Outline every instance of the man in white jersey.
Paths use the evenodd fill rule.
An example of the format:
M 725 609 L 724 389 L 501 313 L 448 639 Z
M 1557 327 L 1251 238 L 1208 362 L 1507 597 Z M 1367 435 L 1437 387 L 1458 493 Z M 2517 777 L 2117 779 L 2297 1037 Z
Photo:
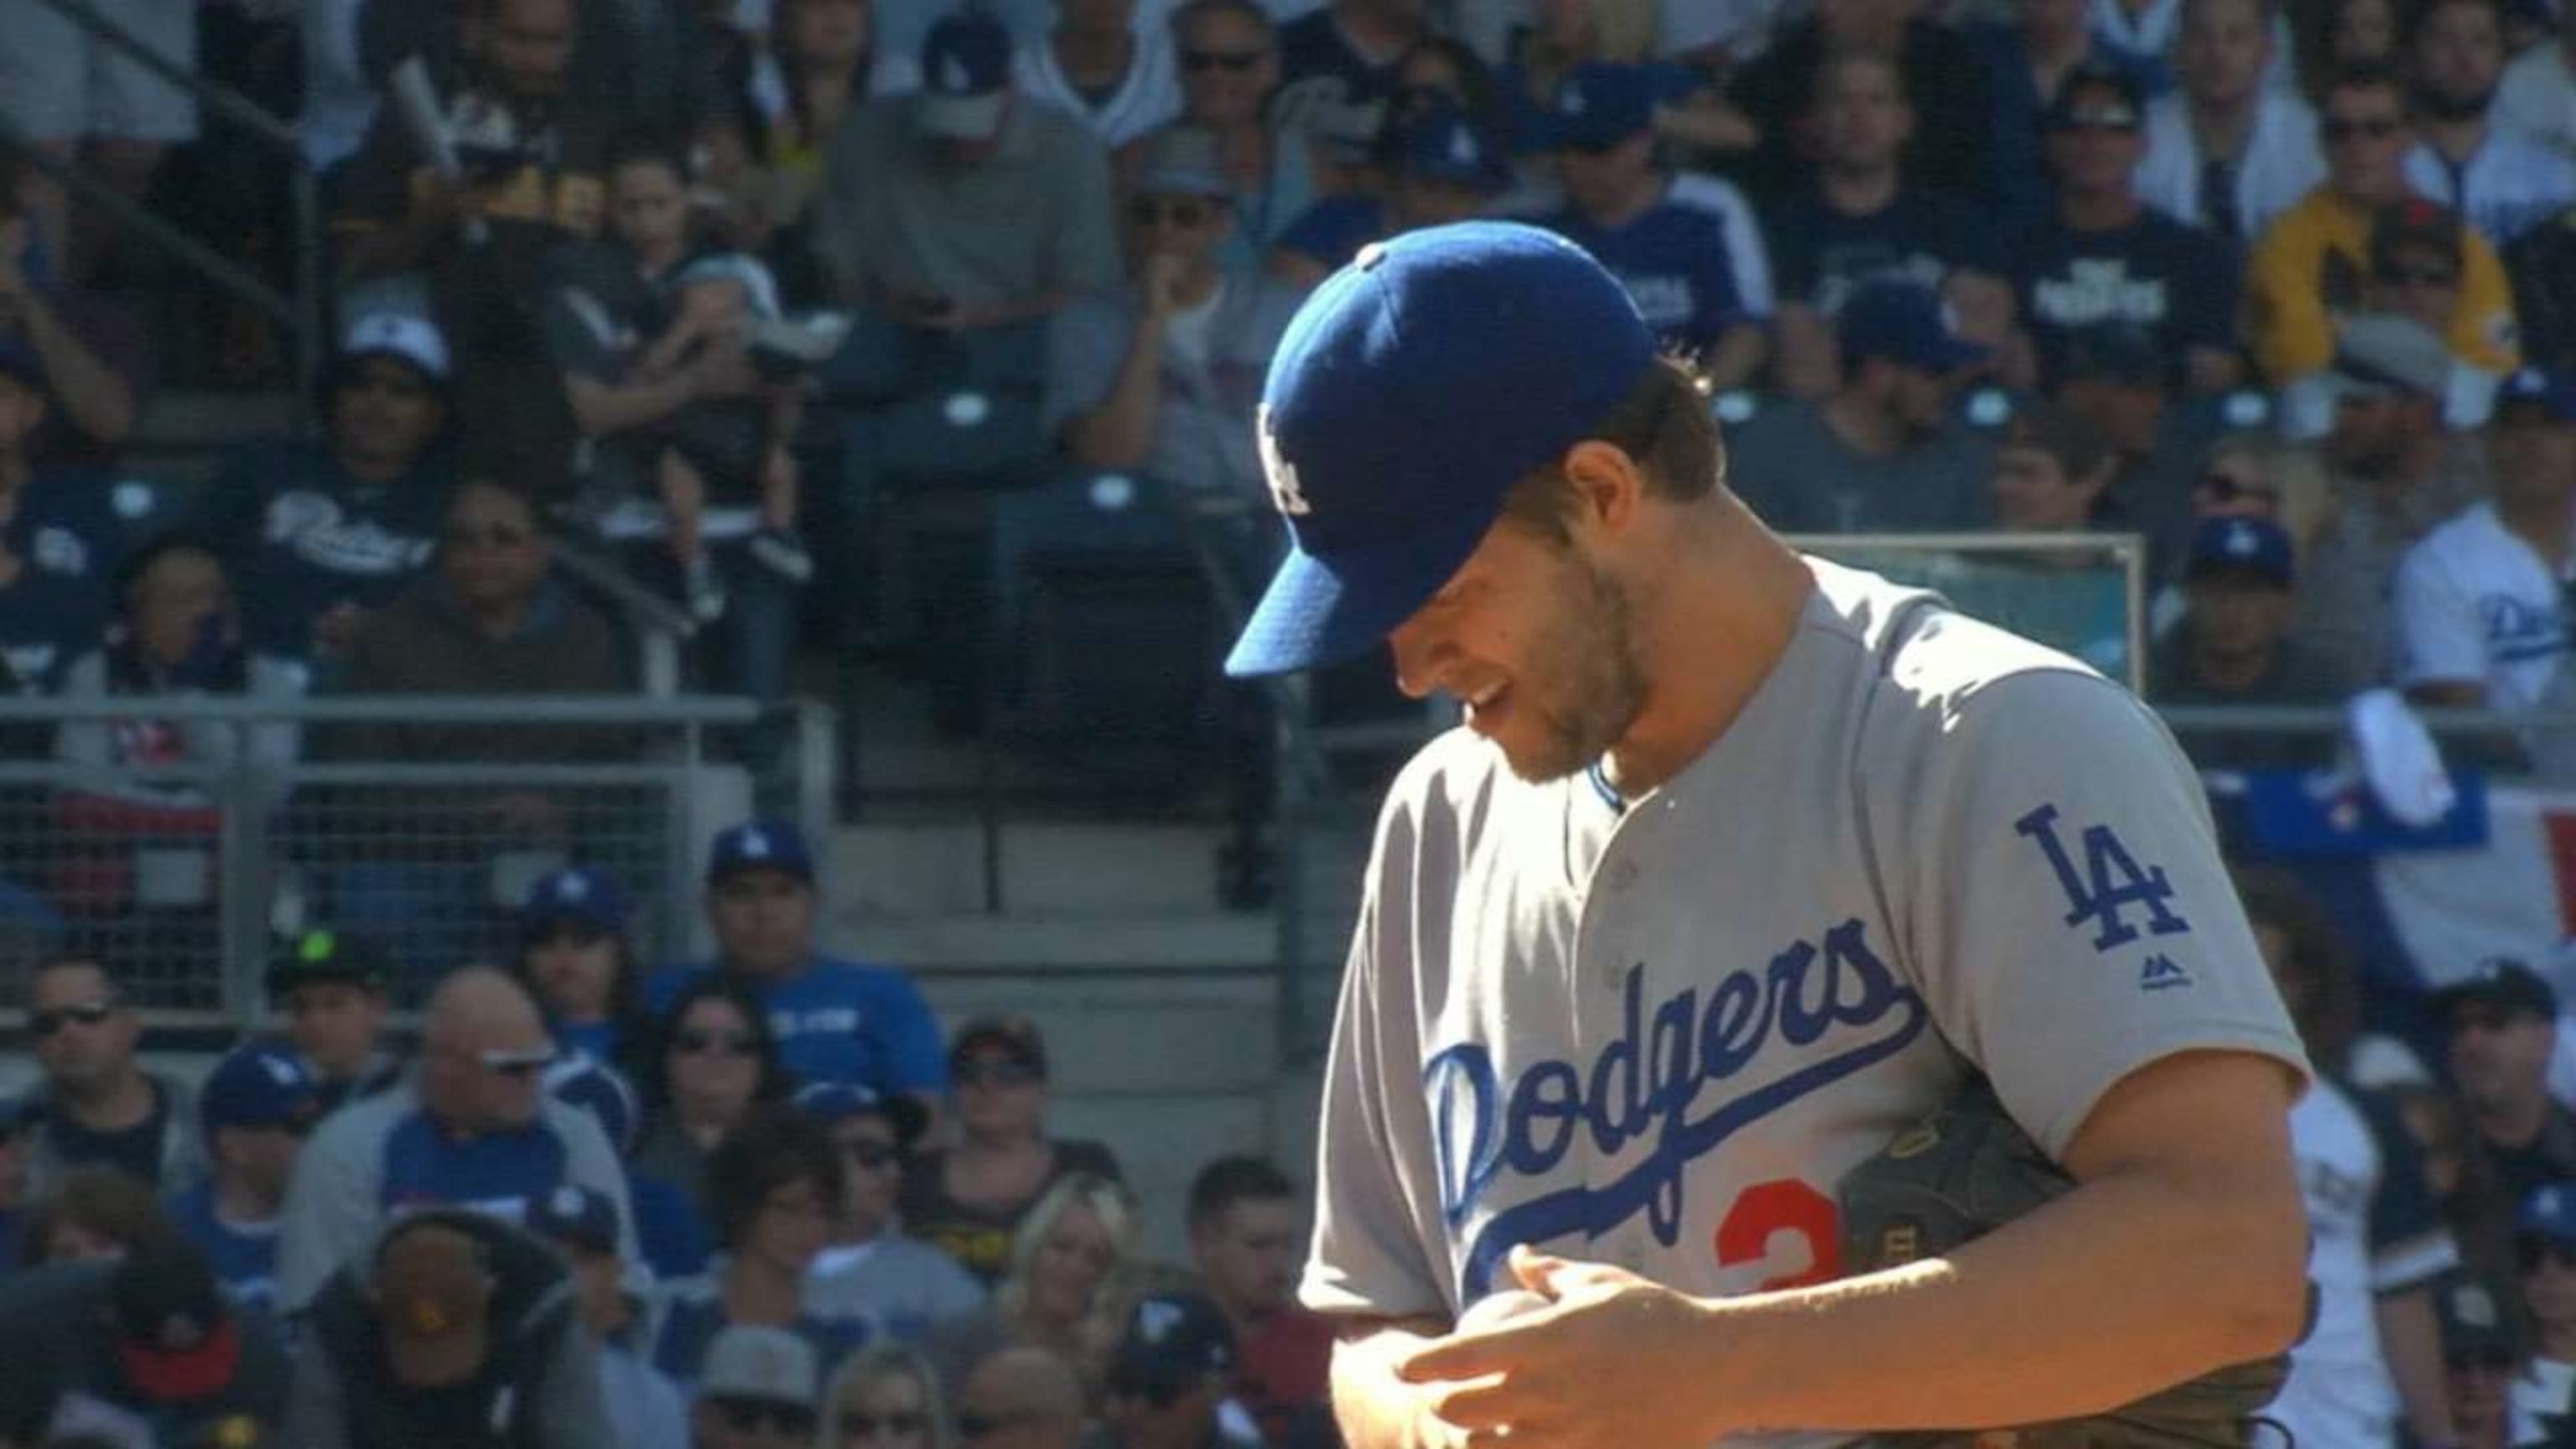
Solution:
M 2409 549 L 2395 573 L 2394 598 L 2396 674 L 2400 685 L 2420 703 L 2521 711 L 2576 707 L 2576 696 L 2566 692 L 2563 662 L 2569 646 L 2565 596 L 2576 566 L 2571 505 L 2576 505 L 2576 379 L 2529 367 L 2508 375 L 2486 429 L 2492 499 L 2472 505 Z M 2576 741 L 2533 733 L 2522 742 L 2534 762 L 2556 775 L 2576 775 Z
M 1383 811 L 1325 1083 L 1317 1229 L 1301 1296 L 1337 1321 L 1335 1408 L 1353 1449 L 1492 1441 L 1645 1449 L 1801 1430 L 1812 1444 L 1883 1430 L 2020 1424 L 2093 1415 L 2215 1368 L 2279 1353 L 2303 1321 L 2304 1224 L 2285 1122 L 2306 1064 L 2216 856 L 2201 794 L 2167 734 L 2132 697 L 2070 660 L 1952 613 L 1935 597 L 1791 553 L 1733 498 L 1703 396 L 1665 361 L 1623 290 L 1582 251 L 1528 227 L 1478 221 L 1412 233 L 1361 253 L 1301 308 L 1268 374 L 1259 444 L 1293 546 L 1227 664 L 1237 676 L 1303 668 L 1390 642 L 1403 688 L 1456 696 L 1468 722 L 1421 752 Z M 1838 1282 L 1838 1181 L 1979 1073 L 2077 1186 L 1957 1252 Z M 1459 1315 L 1500 1288 L 1523 1296 L 1461 1330 Z

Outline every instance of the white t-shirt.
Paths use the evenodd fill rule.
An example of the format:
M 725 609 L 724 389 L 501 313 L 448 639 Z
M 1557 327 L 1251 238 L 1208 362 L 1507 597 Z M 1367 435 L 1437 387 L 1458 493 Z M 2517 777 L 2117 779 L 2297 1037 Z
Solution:
M 2410 1155 L 2390 1160 L 2384 1142 L 2406 1153 L 2402 1124 L 2389 1119 L 2379 1130 L 2338 1082 L 2319 1078 L 2290 1114 L 2290 1132 L 2310 1228 L 2309 1278 L 2318 1292 L 2318 1312 L 2310 1333 L 2293 1349 L 2291 1374 L 2265 1414 L 2287 1426 L 2300 1446 L 2385 1446 L 2394 1443 L 2401 1402 L 2380 1343 L 2374 1309 L 2378 1297 L 2423 1285 L 2458 1262 L 2456 1246 Z
M 2398 567 L 2394 590 L 2396 678 L 2402 686 L 2437 681 L 2477 681 L 2486 685 L 2488 706 L 2502 711 L 2538 708 L 2560 668 L 2568 643 L 2561 601 L 2562 584 L 2530 545 L 2504 527 L 2491 503 L 2480 502 L 2434 530 L 2406 552 Z
M 2576 201 L 2576 161 L 2515 129 L 2497 123 L 2463 165 L 2454 167 L 2428 143 L 2418 142 L 2405 160 L 2408 182 L 2422 194 L 2458 210 L 2498 249 Z
M 2563 43 L 2545 42 L 2531 46 L 2506 67 L 2491 114 L 2500 122 L 2572 158 L 2576 158 L 2576 72 L 2571 72 L 2567 49 Z
M 2325 178 L 2314 113 L 2293 95 L 2267 90 L 2259 100 L 2254 125 L 2234 177 L 2237 206 L 2245 238 L 2258 237 L 2274 218 L 2296 204 Z M 2208 225 L 2200 200 L 2202 157 L 2184 98 L 2177 92 L 2150 102 L 2144 127 L 2145 147 L 2132 175 L 2141 201 L 2192 226 Z
M 1107 98 L 1096 105 L 1067 79 L 1049 42 L 1042 38 L 1022 46 L 1016 53 L 1013 70 L 1015 87 L 1023 94 L 1055 103 L 1082 123 L 1104 146 L 1114 149 L 1158 129 L 1180 116 L 1183 104 L 1174 42 L 1168 28 L 1136 31 L 1134 52 L 1125 75 Z
M 1786 652 L 1724 734 L 1664 786 L 1619 803 L 1586 774 L 1534 785 L 1512 774 L 1494 745 L 1463 729 L 1427 745 L 1394 785 L 1379 823 L 1323 1089 L 1317 1225 L 1300 1293 L 1320 1313 L 1453 1316 L 1492 1289 L 1507 1248 L 1523 1243 L 1623 1265 L 1693 1295 L 1733 1294 L 1825 1281 L 1840 1271 L 1839 1183 L 1980 1071 L 2040 1147 L 2061 1157 L 2105 1091 L 2145 1063 L 2197 1048 L 2255 1052 L 2303 1071 L 2304 1058 L 2219 860 L 2201 786 L 2162 725 L 2133 696 L 2077 663 L 1874 576 L 1810 559 L 1817 582 Z
M 1774 292 L 1767 247 L 1759 221 L 1750 203 L 1732 182 L 1704 172 L 1676 172 L 1666 200 L 1719 216 L 1729 256 L 1731 276 L 1743 314 L 1754 319 L 1767 319 L 1774 309 Z

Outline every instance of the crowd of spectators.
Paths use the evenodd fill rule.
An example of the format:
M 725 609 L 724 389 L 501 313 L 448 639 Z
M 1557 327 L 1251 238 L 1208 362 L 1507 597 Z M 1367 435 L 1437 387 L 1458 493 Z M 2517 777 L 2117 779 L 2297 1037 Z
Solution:
M 631 642 L 554 557 L 592 547 L 663 591 L 705 632 L 712 685 L 774 703 L 789 691 L 798 620 L 909 572 L 892 501 L 910 486 L 1122 474 L 1155 484 L 1247 579 L 1277 545 L 1256 414 L 1265 364 L 1306 290 L 1396 232 L 1482 215 L 1528 218 L 1600 255 L 1668 346 L 1705 372 L 1738 491 L 1776 527 L 1806 534 L 2139 535 L 2151 601 L 2138 659 L 2118 586 L 2041 546 L 2016 578 L 2086 658 L 2175 705 L 2334 705 L 2385 688 L 2421 705 L 2563 710 L 2576 467 L 2576 6 L 2533 0 L 460 0 L 133 1 L 110 8 L 162 52 L 292 109 L 327 207 L 334 346 L 313 434 L 240 446 L 193 490 L 150 488 L 117 461 L 161 377 L 138 243 L 36 163 L 0 184 L 0 658 L 15 692 L 125 695 L 631 692 Z M 439 836 L 439 859 L 339 857 L 269 979 L 289 1036 L 239 1048 L 198 1089 L 139 1069 L 122 962 L 50 961 L 28 992 L 43 1090 L 6 1112 L 0 1199 L 32 1265 L 0 1298 L 0 1399 L 0 1439 L 267 1426 L 301 1443 L 1109 1443 L 1306 1442 L 1319 1431 L 1322 1336 L 1287 1305 L 1298 1196 L 1262 1163 L 1213 1164 L 1187 1204 L 1196 1280 L 1138 1259 L 1141 1216 L 1111 1148 L 1049 1131 L 1047 1044 L 1017 1018 L 971 1023 L 947 1041 L 899 973 L 818 954 L 813 860 L 791 828 L 755 822 L 720 839 L 705 884 L 714 961 L 639 960 L 617 872 L 584 865 L 535 882 L 493 967 L 389 959 L 369 938 L 477 899 L 421 883 L 533 838 L 581 860 L 585 828 L 556 796 L 511 790 L 460 801 L 380 791 L 363 802 L 391 839 Z M 2576 1368 L 2576 1036 L 2542 972 L 2499 960 L 2441 997 L 2414 1038 L 2365 1037 L 2333 925 L 2289 882 L 2248 875 L 2243 893 L 2328 1082 L 2299 1107 L 2322 1309 L 2278 1414 L 2314 1444 L 2559 1442 Z M 121 725 L 5 742 L 61 759 L 59 899 L 173 897 L 124 838 L 210 838 L 210 802 L 153 771 L 261 759 L 597 762 L 633 752 L 625 734 L 506 720 L 227 732 Z M 274 233 L 279 178 L 174 86 L 24 2 L 0 13 L 0 106 L 38 149 L 170 214 Z M 2205 728 L 2181 738 L 2214 771 L 2326 764 L 2324 734 Z M 2576 764 L 2564 732 L 2509 727 L 2457 742 L 2461 759 L 2563 782 Z M 978 572 L 921 589 L 932 633 L 1016 586 Z M 414 1060 L 385 1034 L 392 1001 L 424 1002 Z
M 64 955 L 35 971 L 28 1007 L 39 1081 L 0 1114 L 0 1443 L 165 1446 L 807 1446 L 1329 1444 L 1326 1326 L 1292 1303 L 1306 1199 L 1279 1167 L 1242 1155 L 1204 1163 L 1183 1201 L 1141 1201 L 1107 1144 L 1061 1135 L 1046 1120 L 1056 1065 L 1037 1026 L 1013 1014 L 967 1019 L 946 1039 L 905 975 L 819 951 L 811 858 L 792 826 L 754 819 L 719 836 L 703 882 L 718 955 L 641 976 L 634 968 L 627 894 L 602 871 L 575 867 L 532 887 L 517 922 L 518 955 L 441 975 L 412 1034 L 398 1038 L 384 1009 L 388 962 L 362 938 L 317 929 L 283 943 L 269 981 L 285 1030 L 235 1044 L 198 1078 L 145 1067 L 136 1004 L 109 962 Z M 1187 1262 L 1157 1262 L 1144 1247 L 1148 1212 L 1186 1230 Z

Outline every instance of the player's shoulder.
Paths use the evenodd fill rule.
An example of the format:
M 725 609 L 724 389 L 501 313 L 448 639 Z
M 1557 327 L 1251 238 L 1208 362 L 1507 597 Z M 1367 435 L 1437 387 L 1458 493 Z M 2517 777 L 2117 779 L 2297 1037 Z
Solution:
M 1804 628 L 1822 631 L 1843 647 L 1865 705 L 1865 725 L 1855 744 L 1870 758 L 1911 745 L 1951 752 L 1977 744 L 2010 742 L 2026 733 L 2115 729 L 2146 718 L 2145 708 L 2129 692 L 2073 656 L 1959 611 L 1933 591 L 1896 584 L 1872 573 L 1810 558 L 1818 585 Z

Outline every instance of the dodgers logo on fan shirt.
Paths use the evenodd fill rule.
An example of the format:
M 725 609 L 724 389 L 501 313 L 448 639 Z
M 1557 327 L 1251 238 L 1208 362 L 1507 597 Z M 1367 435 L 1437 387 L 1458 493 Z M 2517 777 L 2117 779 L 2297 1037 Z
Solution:
M 1687 1168 L 1744 1129 L 1905 1050 L 1929 1023 L 1929 1007 L 1869 946 L 1862 921 L 1850 918 L 1813 941 L 1794 941 L 1759 970 L 1731 970 L 1705 989 L 1691 985 L 1647 1007 L 1642 963 L 1624 978 L 1621 1032 L 1588 1063 L 1537 1060 L 1507 1085 L 1499 1080 L 1488 1044 L 1471 1040 L 1437 1050 L 1426 1062 L 1422 1082 L 1432 1111 L 1443 1215 L 1452 1232 L 1463 1230 L 1488 1194 L 1515 1177 L 1542 1187 L 1538 1194 L 1494 1212 L 1469 1240 L 1461 1286 L 1467 1301 L 1484 1296 L 1510 1247 L 1577 1234 L 1596 1240 L 1643 1212 L 1658 1243 L 1673 1247 L 1684 1223 Z M 1544 1180 L 1563 1163 L 1581 1130 L 1605 1159 L 1646 1138 L 1651 1149 L 1609 1182 L 1548 1187 Z M 1730 1096 L 1725 1091 L 1777 1041 L 1800 1053 L 1787 1073 Z

